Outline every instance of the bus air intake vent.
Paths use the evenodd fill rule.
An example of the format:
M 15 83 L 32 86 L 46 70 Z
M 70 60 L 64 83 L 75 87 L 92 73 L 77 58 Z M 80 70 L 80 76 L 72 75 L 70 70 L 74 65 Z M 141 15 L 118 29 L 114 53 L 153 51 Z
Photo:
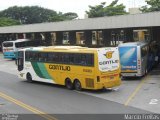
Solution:
M 90 78 L 86 78 L 85 80 L 86 84 L 86 87 L 93 88 L 94 88 L 94 80 Z

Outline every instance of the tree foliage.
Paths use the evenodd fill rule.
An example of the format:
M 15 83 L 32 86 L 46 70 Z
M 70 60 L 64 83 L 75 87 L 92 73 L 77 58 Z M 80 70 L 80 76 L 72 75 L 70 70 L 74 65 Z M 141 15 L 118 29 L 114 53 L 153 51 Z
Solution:
M 58 21 L 71 20 L 75 18 L 72 16 L 68 16 L 68 17 L 65 15 L 70 13 L 66 13 L 64 14 L 60 12 L 58 14 L 57 12 L 53 10 L 47 9 L 41 7 L 35 6 L 27 6 L 23 7 L 13 6 L 14 7 L 9 7 L 9 8 L 0 12 L 0 16 L 10 18 L 16 20 L 21 22 L 19 23 L 26 24 L 38 23 L 47 22 L 51 22 Z M 74 13 L 72 14 L 76 15 L 78 14 Z
M 19 25 L 20 23 L 20 22 L 13 19 L 12 19 L 1 17 L 0 20 L 0 27 L 6 26 Z
M 118 4 L 118 0 L 113 0 L 115 1 L 111 1 L 113 2 L 107 6 L 105 6 L 106 2 L 103 2 L 99 5 L 93 6 L 89 6 L 89 11 L 87 11 L 85 12 L 89 15 L 87 16 L 91 18 L 95 17 L 99 17 L 108 16 L 120 15 L 127 14 L 127 12 L 125 10 L 125 6 L 123 4 L 119 4 L 118 6 L 117 2 Z
M 160 0 L 147 0 L 145 1 L 148 5 L 143 6 L 139 9 L 143 12 L 147 12 L 160 11 Z
M 72 20 L 78 17 L 78 15 L 77 14 L 72 12 L 64 13 L 64 14 L 61 12 L 59 12 L 58 15 L 56 15 L 50 16 L 49 21 L 61 21 L 68 20 Z

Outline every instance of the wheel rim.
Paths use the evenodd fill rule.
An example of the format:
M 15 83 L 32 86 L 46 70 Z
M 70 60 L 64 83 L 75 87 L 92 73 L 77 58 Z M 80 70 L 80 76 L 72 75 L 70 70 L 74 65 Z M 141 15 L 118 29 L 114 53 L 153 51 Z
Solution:
M 29 75 L 29 80 L 31 80 L 31 75 Z
M 30 83 L 32 80 L 32 76 L 29 74 L 27 74 L 27 79 Z
M 66 86 L 68 89 L 72 89 L 73 87 L 73 86 L 70 80 L 66 80 Z
M 81 83 L 78 81 L 76 81 L 75 84 L 75 89 L 77 90 L 81 90 Z

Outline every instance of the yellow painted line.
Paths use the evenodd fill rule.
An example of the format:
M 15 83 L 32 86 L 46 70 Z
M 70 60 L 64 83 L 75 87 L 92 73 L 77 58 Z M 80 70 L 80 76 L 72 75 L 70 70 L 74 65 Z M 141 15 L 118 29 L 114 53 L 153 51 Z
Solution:
M 48 120 L 58 120 L 56 118 L 52 116 L 47 114 L 47 113 L 41 111 L 31 106 L 24 103 L 9 96 L 1 92 L 0 93 L 0 97 L 1 97 L 16 104 L 17 105 L 22 107 L 40 116 Z
M 148 79 L 148 77 L 149 79 L 148 74 L 138 85 L 133 92 L 128 98 L 124 105 L 127 106 L 128 106 L 128 105 L 131 101 L 136 95 L 142 87 L 143 85 Z

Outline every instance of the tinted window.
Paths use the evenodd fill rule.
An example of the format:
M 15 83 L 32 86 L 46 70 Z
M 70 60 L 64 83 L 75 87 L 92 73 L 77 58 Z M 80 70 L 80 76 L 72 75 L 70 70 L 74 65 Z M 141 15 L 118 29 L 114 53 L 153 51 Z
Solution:
M 23 58 L 23 51 L 19 51 L 18 54 L 18 58 Z
M 3 46 L 6 47 L 13 47 L 13 42 L 6 42 L 8 43 L 3 43 Z
M 46 62 L 47 60 L 48 54 L 46 52 L 43 52 L 39 53 L 39 57 L 38 55 L 39 58 L 39 62 Z
M 66 64 L 74 65 L 89 66 L 94 66 L 94 56 L 93 54 L 89 54 L 85 53 L 86 54 L 78 53 L 68 53 L 52 52 L 34 52 L 26 51 L 26 61 L 30 60 L 29 61 L 45 62 L 51 63 Z
M 30 60 L 30 53 L 31 52 L 27 51 L 25 53 L 25 60 L 28 61 Z
M 15 47 L 17 48 L 24 47 L 26 46 L 26 42 L 17 42 L 19 43 L 15 43 Z
M 149 47 L 145 46 L 141 48 L 141 56 L 143 57 L 147 55 L 148 51 L 148 48 Z

